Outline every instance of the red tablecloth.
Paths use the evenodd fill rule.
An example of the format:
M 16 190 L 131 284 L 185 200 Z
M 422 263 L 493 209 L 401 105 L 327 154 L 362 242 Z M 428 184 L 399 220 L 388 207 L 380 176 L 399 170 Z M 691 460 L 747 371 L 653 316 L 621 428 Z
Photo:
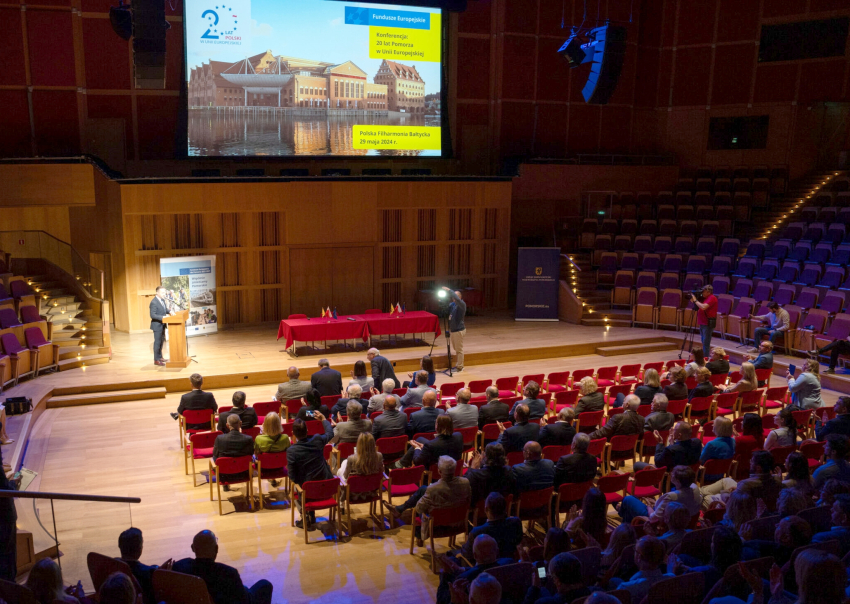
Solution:
M 433 332 L 438 337 L 441 333 L 439 319 L 436 315 L 423 311 L 410 311 L 401 316 L 386 314 L 351 315 L 352 320 L 347 316 L 341 316 L 337 319 L 319 318 L 284 320 L 280 322 L 277 338 L 286 338 L 286 347 L 291 347 L 295 341 L 308 342 L 318 342 L 332 340 L 351 340 L 362 339 L 365 343 L 370 335 L 384 335 Z

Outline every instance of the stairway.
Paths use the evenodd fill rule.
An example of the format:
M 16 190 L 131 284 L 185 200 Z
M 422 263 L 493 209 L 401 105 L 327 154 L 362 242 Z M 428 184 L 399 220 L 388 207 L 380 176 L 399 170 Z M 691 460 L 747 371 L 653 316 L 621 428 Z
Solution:
M 569 255 L 575 264 L 579 267 L 580 271 L 576 271 L 570 264 L 563 261 L 561 271 L 561 279 L 572 285 L 574 291 L 586 308 L 580 324 L 590 326 L 631 326 L 631 309 L 615 309 L 611 307 L 611 289 L 598 289 L 596 271 L 591 267 L 592 252 L 575 252 Z
M 81 301 L 74 292 L 66 288 L 60 283 L 41 275 L 27 276 L 28 281 L 37 294 L 40 315 L 45 316 L 52 325 L 52 341 L 60 345 L 59 371 L 108 362 L 111 356 L 109 348 L 104 345 L 101 321 L 86 306 L 85 302 Z

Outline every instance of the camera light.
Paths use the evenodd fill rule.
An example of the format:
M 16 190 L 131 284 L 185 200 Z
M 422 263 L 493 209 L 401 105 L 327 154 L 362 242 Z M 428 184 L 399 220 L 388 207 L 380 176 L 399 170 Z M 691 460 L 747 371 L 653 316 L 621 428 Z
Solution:
M 445 290 L 439 290 L 437 293 L 438 297 L 443 298 L 447 297 L 446 296 L 446 294 Z

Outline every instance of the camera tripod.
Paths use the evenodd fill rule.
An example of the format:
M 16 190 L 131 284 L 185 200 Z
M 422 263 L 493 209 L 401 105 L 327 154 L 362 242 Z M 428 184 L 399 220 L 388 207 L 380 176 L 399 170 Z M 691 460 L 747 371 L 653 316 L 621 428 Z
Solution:
M 697 331 L 696 326 L 696 322 L 698 309 L 692 300 L 691 303 L 693 309 L 687 329 L 689 333 L 683 338 L 682 345 L 678 357 L 681 360 L 687 343 L 688 349 L 689 351 L 693 349 L 693 345 L 695 334 Z

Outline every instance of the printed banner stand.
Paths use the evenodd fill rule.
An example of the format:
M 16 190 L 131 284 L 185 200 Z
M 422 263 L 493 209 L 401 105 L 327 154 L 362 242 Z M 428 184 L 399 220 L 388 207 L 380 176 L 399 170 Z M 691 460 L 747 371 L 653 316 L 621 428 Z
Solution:
M 217 309 L 216 302 L 215 255 L 172 258 L 161 258 L 160 263 L 161 284 L 166 290 L 166 300 L 173 311 L 187 310 L 186 333 L 187 337 L 217 333 Z
M 560 248 L 552 247 L 541 248 L 521 247 L 518 251 L 516 308 L 515 321 L 558 321 L 558 302 L 560 258 L 561 252 Z

